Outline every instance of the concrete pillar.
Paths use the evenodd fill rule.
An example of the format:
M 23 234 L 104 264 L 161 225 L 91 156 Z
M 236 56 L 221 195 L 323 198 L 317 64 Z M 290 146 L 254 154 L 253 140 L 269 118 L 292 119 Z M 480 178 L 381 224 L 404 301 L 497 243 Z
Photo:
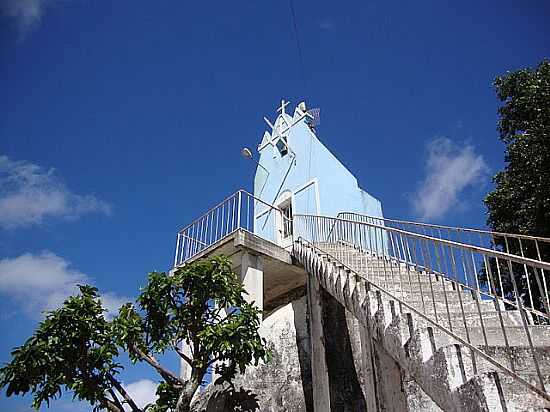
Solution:
M 312 276 L 307 276 L 307 290 L 309 317 L 309 322 L 311 341 L 311 367 L 313 394 L 314 412 L 326 412 L 330 411 L 330 390 L 328 369 L 326 361 L 325 350 L 325 343 L 322 318 L 323 320 L 322 304 L 320 286 L 317 280 Z
M 377 398 L 379 403 L 378 410 L 383 411 L 402 411 L 404 412 L 408 410 L 408 405 L 406 393 L 404 387 L 404 383 L 405 377 L 403 372 L 397 363 L 380 345 L 374 344 L 373 349 L 374 364 L 376 369 L 375 375 L 376 379 Z
M 372 338 L 367 328 L 361 326 L 360 331 L 361 346 L 362 364 L 362 386 L 365 398 L 367 410 L 369 412 L 378 412 L 378 405 L 376 391 L 376 378 L 373 354 L 373 347 Z
M 186 380 L 190 379 L 191 375 L 191 367 L 184 359 L 180 359 L 180 378 Z M 190 346 L 186 342 L 182 341 L 180 344 L 180 347 L 184 354 L 188 356 L 190 358 L 192 358 L 192 354 Z
M 263 297 L 264 293 L 263 288 L 263 268 L 261 258 L 258 256 L 253 255 L 247 252 L 243 252 L 241 259 L 241 281 L 248 295 L 245 295 L 245 300 L 250 303 L 254 302 L 255 306 L 261 311 L 263 311 Z
M 371 317 L 370 306 L 368 303 L 364 307 L 366 314 L 367 326 L 361 324 L 359 334 L 360 332 L 361 353 L 362 363 L 361 367 L 362 371 L 362 388 L 366 403 L 366 408 L 368 412 L 377 412 L 379 409 L 379 404 L 377 390 L 377 384 L 376 367 L 374 357 L 374 344 L 372 334 L 372 326 L 370 322 Z M 356 284 L 359 300 L 362 304 L 366 303 L 365 299 L 367 298 L 368 289 L 363 281 Z
M 223 364 L 223 362 L 218 360 L 213 365 L 212 363 L 211 374 L 211 383 L 214 383 L 220 376 L 215 370 L 216 366 Z M 229 309 L 227 308 L 222 309 L 219 314 L 222 320 L 226 318 L 228 314 Z M 218 308 L 219 306 L 217 302 L 215 302 L 214 305 L 215 308 Z

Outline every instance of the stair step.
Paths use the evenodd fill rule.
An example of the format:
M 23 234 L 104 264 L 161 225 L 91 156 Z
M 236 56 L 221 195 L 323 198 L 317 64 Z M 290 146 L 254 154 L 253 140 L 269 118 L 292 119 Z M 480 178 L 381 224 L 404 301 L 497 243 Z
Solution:
M 498 311 L 488 311 L 482 312 L 482 317 L 484 326 L 501 327 L 500 318 L 502 315 L 502 322 L 505 327 L 510 326 L 522 326 L 521 316 L 518 311 L 514 310 L 506 311 L 502 311 L 499 317 Z M 481 326 L 481 321 L 477 312 L 473 313 L 465 313 L 463 317 L 461 312 L 451 312 L 450 317 L 453 327 L 463 328 L 465 320 L 467 326 L 477 327 Z M 440 314 L 440 322 L 447 328 L 449 324 L 447 312 Z
M 420 296 L 414 296 L 414 299 L 407 299 L 403 301 L 407 304 L 411 306 L 419 311 L 431 316 L 436 312 L 442 317 L 447 314 L 447 306 L 444 301 L 442 302 L 438 301 L 434 301 L 426 296 L 424 297 L 424 301 L 420 300 Z M 473 313 L 478 314 L 478 312 L 484 313 L 487 312 L 494 312 L 496 309 L 493 302 L 483 301 L 479 302 L 479 311 L 475 300 L 463 301 L 462 307 L 458 304 L 449 304 L 449 311 L 458 315 L 462 313 L 462 309 L 466 313 Z
M 484 328 L 488 346 L 501 347 L 506 347 L 502 328 L 493 326 L 482 328 L 478 326 L 468 327 L 468 331 L 470 342 L 474 345 L 485 345 L 485 341 L 483 330 Z M 519 347 L 528 348 L 528 343 L 526 333 L 523 327 L 517 326 L 507 326 L 505 329 L 508 341 L 509 347 Z M 548 348 L 550 341 L 550 331 L 548 328 L 535 326 L 527 326 L 531 335 L 534 347 Z M 450 337 L 444 332 L 434 327 L 434 332 L 435 338 L 441 346 L 449 343 L 453 343 L 454 339 Z M 460 337 L 466 339 L 466 331 L 464 327 L 453 327 L 453 333 Z
M 319 264 L 322 260 L 309 249 L 296 248 L 295 255 L 310 274 L 318 279 L 323 287 L 360 321 L 363 327 L 371 328 L 374 338 L 410 375 L 413 379 L 440 408 L 453 411 L 466 410 L 541 410 L 545 407 L 549 407 L 550 403 L 512 379 L 508 388 L 508 377 L 501 372 L 497 374 L 493 364 L 482 361 L 481 355 L 476 355 L 478 374 L 474 375 L 469 349 L 457 343 L 450 335 L 431 324 L 420 316 L 373 286 L 369 291 L 364 288 L 360 279 L 324 260 L 326 264 Z M 514 354 L 518 354 L 518 372 L 536 382 L 528 355 L 530 350 L 524 347 L 526 339 L 522 339 L 523 327 L 513 325 L 520 319 L 515 310 L 503 315 L 510 341 Z M 489 344 L 494 344 L 494 358 L 506 365 L 507 357 L 502 355 L 504 341 L 497 333 L 501 332 L 499 316 L 493 301 L 480 301 L 480 306 Z M 471 340 L 474 344 L 482 346 L 484 342 L 478 311 L 478 303 L 471 297 L 463 302 Z M 550 370 L 550 355 L 548 351 L 550 343 L 550 328 L 543 326 L 530 326 L 534 341 L 538 342 L 536 350 L 545 359 L 541 364 L 544 371 Z M 460 306 L 457 302 L 449 306 L 454 333 L 461 337 L 465 333 Z M 443 291 L 434 289 L 435 305 L 442 326 L 447 315 Z M 405 301 L 422 313 L 422 302 L 418 293 L 410 293 Z M 430 300 L 425 300 L 425 316 L 434 318 L 433 305 L 430 289 Z M 499 384 L 505 389 L 504 393 L 499 390 Z M 443 298 L 442 302 L 437 301 L 438 296 Z M 460 291 L 463 298 L 466 292 Z
M 389 277 L 363 276 L 369 281 L 385 289 L 400 294 L 402 290 L 406 295 L 416 294 L 420 295 L 421 291 L 425 296 L 427 293 L 431 294 L 432 289 L 443 300 L 446 294 L 448 298 L 452 296 L 458 297 L 458 292 L 454 287 L 458 287 L 458 285 L 453 287 L 452 283 L 446 281 L 442 282 L 441 280 L 432 282 L 426 281 L 417 282 L 411 275 L 411 281 L 402 279 L 392 279 L 390 275 Z M 463 299 L 473 299 L 471 290 L 460 287 Z

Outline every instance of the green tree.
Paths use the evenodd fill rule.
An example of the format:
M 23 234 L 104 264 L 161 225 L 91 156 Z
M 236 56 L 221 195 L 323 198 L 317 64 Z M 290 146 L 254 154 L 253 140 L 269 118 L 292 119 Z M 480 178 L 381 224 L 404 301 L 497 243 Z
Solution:
M 232 272 L 229 259 L 223 256 L 190 263 L 178 269 L 172 274 L 152 272 L 135 305 L 128 303 L 120 308 L 118 316 L 111 320 L 106 320 L 97 289 L 90 286 L 79 286 L 80 294 L 67 299 L 60 309 L 50 312 L 23 346 L 12 351 L 12 361 L 0 369 L 0 388 L 5 386 L 7 396 L 32 393 L 35 409 L 61 396 L 64 391 L 72 391 L 74 398 L 90 403 L 95 411 L 104 410 L 122 412 L 124 406 L 134 412 L 142 411 L 125 390 L 118 376 L 123 367 L 117 360 L 121 352 L 126 351 L 132 362 L 145 362 L 158 373 L 160 382 L 157 390 L 158 400 L 144 409 L 151 412 L 171 411 L 178 412 L 188 411 L 193 396 L 203 381 L 208 368 L 212 366 L 220 377 L 215 383 L 231 382 L 237 372 L 243 372 L 249 364 L 269 359 L 269 353 L 264 346 L 265 342 L 259 335 L 259 310 L 243 299 L 244 290 L 236 275 Z M 168 351 L 174 351 L 191 367 L 191 377 L 186 381 L 160 363 L 156 358 Z M 182 341 L 190 346 L 192 354 L 188 356 L 181 348 Z
M 485 197 L 488 214 L 487 224 L 495 231 L 545 237 L 550 237 L 550 62 L 544 60 L 534 69 L 522 69 L 496 78 L 494 85 L 498 98 L 502 104 L 499 109 L 498 131 L 505 146 L 505 168 L 496 174 L 493 179 L 496 188 Z M 522 244 L 511 242 L 506 246 L 503 238 L 498 238 L 494 241 L 500 248 L 519 255 L 523 252 L 528 257 L 537 258 L 539 252 L 543 260 L 550 261 L 550 247 L 544 243 L 540 243 L 538 252 L 533 242 Z M 521 267 L 513 277 L 518 285 L 519 293 L 526 299 L 525 291 L 526 285 Z M 543 305 L 539 288 L 533 286 L 533 302 L 525 302 L 535 308 L 542 309 Z M 507 267 L 503 267 L 506 277 L 503 287 L 505 293 L 511 294 L 513 289 Z

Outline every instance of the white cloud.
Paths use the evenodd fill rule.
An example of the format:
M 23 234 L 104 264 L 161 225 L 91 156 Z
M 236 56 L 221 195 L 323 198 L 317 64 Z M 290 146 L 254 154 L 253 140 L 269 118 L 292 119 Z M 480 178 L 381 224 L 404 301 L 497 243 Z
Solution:
M 23 36 L 40 23 L 42 16 L 46 0 L 0 0 L 0 13 L 6 17 L 14 19 L 20 31 Z
M 118 309 L 124 304 L 128 302 L 132 301 L 132 299 L 123 296 L 119 296 L 112 292 L 101 292 L 101 301 L 104 308 L 108 310 L 107 314 L 108 318 L 117 314 L 118 314 Z
M 0 156 L 0 228 L 13 228 L 41 224 L 45 218 L 53 217 L 57 218 L 74 219 L 86 213 L 98 212 L 107 214 L 111 214 L 111 205 L 91 195 L 80 195 L 70 192 L 56 175 L 53 169 L 47 170 L 38 165 L 25 161 L 14 161 L 5 156 Z
M 148 379 L 142 379 L 127 385 L 123 385 L 125 389 L 129 395 L 140 408 L 144 408 L 147 404 L 155 402 L 157 398 L 156 391 L 158 384 Z M 131 411 L 131 409 L 125 404 L 125 411 Z
M 459 203 L 459 195 L 468 187 L 480 182 L 487 174 L 489 170 L 485 161 L 481 155 L 476 153 L 474 147 L 467 144 L 459 147 L 446 137 L 433 140 L 428 146 L 428 156 L 426 162 L 426 177 L 412 198 L 413 207 L 417 216 L 422 220 L 428 220 L 440 218 Z
M 78 293 L 77 284 L 92 284 L 93 280 L 85 274 L 71 267 L 70 263 L 64 259 L 50 252 L 46 251 L 39 254 L 27 253 L 14 258 L 7 258 L 0 260 L 0 293 L 10 296 L 15 303 L 26 313 L 35 318 L 40 318 L 43 311 L 56 309 L 68 296 Z M 107 316 L 116 314 L 119 306 L 130 299 L 108 292 L 102 295 L 102 302 L 104 307 L 109 310 Z

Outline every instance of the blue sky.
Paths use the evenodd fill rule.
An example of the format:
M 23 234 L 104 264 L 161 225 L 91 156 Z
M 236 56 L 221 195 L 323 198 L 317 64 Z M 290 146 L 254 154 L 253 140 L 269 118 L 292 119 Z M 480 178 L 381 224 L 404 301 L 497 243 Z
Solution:
M 309 106 L 321 107 L 320 138 L 357 177 L 362 187 L 381 200 L 387 217 L 421 219 L 455 225 L 484 226 L 483 196 L 491 189 L 490 176 L 503 166 L 503 147 L 496 136 L 497 103 L 491 84 L 494 76 L 550 58 L 550 8 L 546 1 L 435 2 L 361 1 L 294 3 L 306 77 L 303 83 L 288 2 L 223 2 L 47 0 L 0 0 L 0 329 L 0 362 L 9 361 L 9 351 L 31 333 L 44 308 L 54 307 L 64 293 L 71 293 L 76 282 L 89 281 L 106 293 L 110 307 L 134 295 L 150 270 L 166 270 L 171 263 L 176 230 L 237 188 L 252 188 L 253 163 L 240 158 L 241 146 L 255 147 L 264 131 L 263 115 L 273 118 L 281 97 L 295 104 L 305 98 Z M 125 374 L 125 384 L 150 390 L 151 373 L 144 367 Z M 6 399 L 0 394 L 0 409 L 28 411 L 29 400 Z M 64 401 L 52 404 L 51 411 L 74 410 L 74 405 Z

